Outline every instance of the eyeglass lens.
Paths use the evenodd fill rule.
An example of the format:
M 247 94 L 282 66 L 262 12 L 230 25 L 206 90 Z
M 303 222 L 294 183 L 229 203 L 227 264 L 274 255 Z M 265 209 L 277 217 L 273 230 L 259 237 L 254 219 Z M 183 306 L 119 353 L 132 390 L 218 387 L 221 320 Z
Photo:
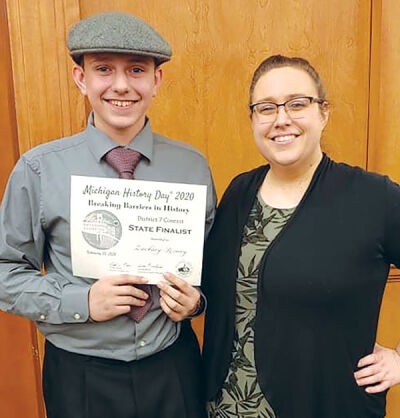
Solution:
M 304 118 L 312 101 L 308 98 L 296 98 L 283 103 L 285 104 L 278 105 L 274 103 L 261 103 L 255 106 L 254 110 L 260 122 L 273 122 L 276 118 L 278 113 L 279 107 L 283 106 L 287 114 L 290 118 L 295 119 Z

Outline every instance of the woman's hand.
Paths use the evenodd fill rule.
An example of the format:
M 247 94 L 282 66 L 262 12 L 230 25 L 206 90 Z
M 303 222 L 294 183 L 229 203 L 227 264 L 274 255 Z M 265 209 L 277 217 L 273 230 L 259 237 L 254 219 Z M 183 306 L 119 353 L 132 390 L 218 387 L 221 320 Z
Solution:
M 194 313 L 197 309 L 200 298 L 200 292 L 195 288 L 183 280 L 170 273 L 165 273 L 164 276 L 170 283 L 163 282 L 157 283 L 160 290 L 160 305 L 168 317 L 174 321 L 181 321 Z
M 356 381 L 359 386 L 369 386 L 364 390 L 368 393 L 376 393 L 381 392 L 399 383 L 400 383 L 400 356 L 398 351 L 383 347 L 376 343 L 374 347 L 373 353 L 362 358 L 358 363 L 358 367 L 361 369 L 354 374 Z

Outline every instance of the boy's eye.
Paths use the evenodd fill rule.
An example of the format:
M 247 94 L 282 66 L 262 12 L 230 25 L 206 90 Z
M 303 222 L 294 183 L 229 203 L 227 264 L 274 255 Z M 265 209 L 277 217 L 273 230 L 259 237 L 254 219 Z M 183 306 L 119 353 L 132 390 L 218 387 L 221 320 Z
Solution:
M 101 72 L 105 72 L 109 71 L 109 68 L 105 66 L 101 66 L 97 68 L 97 71 Z
M 130 70 L 134 73 L 140 73 L 144 71 L 142 68 L 138 67 L 134 67 Z

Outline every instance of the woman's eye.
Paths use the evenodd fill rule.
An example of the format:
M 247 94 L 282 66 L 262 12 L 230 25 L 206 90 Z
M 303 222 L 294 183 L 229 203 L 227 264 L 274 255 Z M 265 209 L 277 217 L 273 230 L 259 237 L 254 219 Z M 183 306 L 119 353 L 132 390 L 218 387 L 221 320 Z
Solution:
M 275 111 L 276 107 L 273 105 L 267 104 L 259 107 L 259 112 L 262 113 L 270 113 Z
M 305 101 L 304 101 L 298 100 L 300 101 L 297 101 L 289 103 L 289 108 L 293 110 L 300 110 L 305 108 L 309 104 Z

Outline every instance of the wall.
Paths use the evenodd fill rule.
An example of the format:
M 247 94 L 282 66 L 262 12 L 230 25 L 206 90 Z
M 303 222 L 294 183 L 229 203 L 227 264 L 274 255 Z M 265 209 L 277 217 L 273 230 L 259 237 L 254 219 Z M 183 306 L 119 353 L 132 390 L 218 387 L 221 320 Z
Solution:
M 7 314 L 0 311 L 0 416 L 4 418 L 38 418 L 43 417 L 44 412 L 39 385 L 40 379 L 40 369 L 37 334 L 34 326 L 30 321 Z M 2 88 L 2 95 L 0 95 L 0 129 L 2 136 L 0 143 L 1 162 L 0 167 L 0 199 L 3 194 L 8 176 L 19 155 L 19 147 L 17 139 L 17 130 L 14 92 L 7 18 L 6 0 L 0 0 L 0 48 L 2 55 L 0 62 L 0 84 Z
M 186 141 L 201 150 L 209 160 L 220 196 L 233 175 L 263 163 L 253 143 L 248 118 L 248 87 L 252 72 L 263 58 L 274 53 L 303 56 L 309 59 L 320 72 L 325 82 L 332 107 L 331 119 L 323 139 L 323 147 L 332 158 L 388 174 L 400 182 L 398 133 L 400 129 L 396 110 L 400 95 L 400 79 L 396 75 L 400 57 L 396 50 L 400 36 L 396 18 L 400 11 L 395 0 L 360 1 L 356 0 L 288 0 L 284 2 L 261 0 L 170 0 L 164 3 L 157 0 L 56 0 L 7 0 L 13 74 L 18 142 L 12 142 L 14 148 L 2 154 L 17 157 L 16 148 L 23 152 L 36 145 L 54 138 L 67 135 L 84 127 L 88 108 L 72 82 L 70 74 L 72 66 L 65 49 L 65 37 L 71 24 L 80 18 L 100 11 L 121 10 L 143 17 L 170 41 L 174 51 L 173 61 L 164 66 L 165 82 L 150 112 L 153 128 L 166 135 Z M 383 305 L 379 333 L 379 342 L 393 346 L 399 337 L 394 330 L 400 329 L 400 292 L 399 271 L 392 270 Z M 396 388 L 389 395 L 389 417 L 400 416 L 400 390 Z M 196 329 L 201 336 L 202 321 L 196 321 Z M 1 182 L 7 177 L 2 173 Z

